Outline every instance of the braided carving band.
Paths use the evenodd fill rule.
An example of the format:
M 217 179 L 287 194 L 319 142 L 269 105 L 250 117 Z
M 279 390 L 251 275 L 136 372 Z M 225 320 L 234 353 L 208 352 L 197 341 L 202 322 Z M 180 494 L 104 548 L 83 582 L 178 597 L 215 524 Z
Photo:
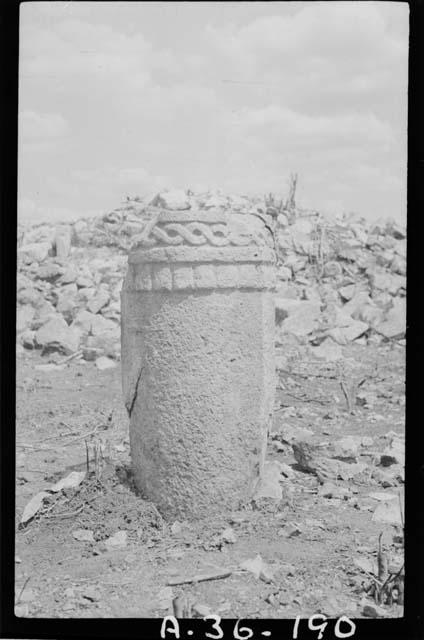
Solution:
M 237 232 L 230 227 L 224 224 L 214 224 L 210 225 L 200 222 L 191 222 L 186 224 L 176 223 L 169 223 L 162 226 L 155 226 L 149 229 L 147 234 L 143 233 L 138 236 L 134 240 L 138 246 L 151 247 L 158 245 L 178 245 L 185 244 L 198 246 L 207 244 L 219 247 L 230 245 L 241 246 L 246 246 L 253 243 L 257 244 L 257 239 L 250 233 Z

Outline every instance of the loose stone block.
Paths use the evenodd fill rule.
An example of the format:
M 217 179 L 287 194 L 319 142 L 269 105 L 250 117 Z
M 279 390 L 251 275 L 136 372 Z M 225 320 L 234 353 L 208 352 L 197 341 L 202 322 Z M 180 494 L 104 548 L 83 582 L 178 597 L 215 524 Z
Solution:
M 274 348 L 274 306 L 271 274 L 274 268 L 273 242 L 255 216 L 191 211 L 183 212 L 161 210 L 155 221 L 130 253 L 128 271 L 122 291 L 122 368 L 124 399 L 130 418 L 131 455 L 136 484 L 145 496 L 155 503 L 165 518 L 194 518 L 234 508 L 251 499 L 263 468 L 268 430 L 273 410 L 275 383 Z M 151 270 L 152 278 L 147 283 L 146 268 Z

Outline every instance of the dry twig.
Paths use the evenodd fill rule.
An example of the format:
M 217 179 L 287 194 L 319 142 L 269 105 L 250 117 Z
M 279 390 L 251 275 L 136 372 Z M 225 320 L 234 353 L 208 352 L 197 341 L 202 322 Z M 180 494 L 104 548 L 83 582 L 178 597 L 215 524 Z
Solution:
M 175 586 L 185 584 L 198 583 L 198 582 L 215 580 L 219 579 L 223 579 L 229 577 L 232 573 L 232 571 L 217 571 L 212 573 L 204 574 L 199 574 L 195 576 L 188 578 L 177 578 L 168 580 L 167 584 L 170 586 Z

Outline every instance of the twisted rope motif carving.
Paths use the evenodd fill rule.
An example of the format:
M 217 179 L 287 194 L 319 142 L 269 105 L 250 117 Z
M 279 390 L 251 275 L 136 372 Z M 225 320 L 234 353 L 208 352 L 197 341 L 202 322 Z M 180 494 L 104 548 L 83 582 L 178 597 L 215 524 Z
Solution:
M 207 244 L 218 247 L 230 245 L 241 246 L 246 246 L 250 244 L 258 244 L 258 240 L 264 240 L 261 238 L 257 238 L 251 233 L 236 232 L 234 229 L 224 224 L 214 224 L 210 225 L 200 222 L 191 222 L 186 224 L 176 223 L 169 223 L 162 226 L 154 226 L 144 230 L 141 234 L 134 238 L 136 244 L 140 246 L 151 247 L 158 245 L 170 245 L 175 246 L 183 244 L 198 246 Z

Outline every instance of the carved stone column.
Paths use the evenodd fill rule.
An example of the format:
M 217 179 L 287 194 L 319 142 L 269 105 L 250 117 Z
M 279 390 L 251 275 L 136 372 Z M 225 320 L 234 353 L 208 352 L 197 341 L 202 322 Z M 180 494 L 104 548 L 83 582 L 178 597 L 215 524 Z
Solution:
M 274 254 L 271 235 L 259 217 L 246 214 L 230 214 L 195 211 L 178 212 L 161 210 L 147 225 L 136 241 L 129 257 L 128 271 L 122 292 L 122 366 L 125 403 L 130 416 L 130 438 L 132 462 L 137 484 L 144 496 L 154 501 L 164 516 L 171 519 L 180 516 L 192 518 L 238 506 L 252 495 L 264 462 L 267 435 L 274 398 L 274 304 L 271 290 L 274 285 Z

